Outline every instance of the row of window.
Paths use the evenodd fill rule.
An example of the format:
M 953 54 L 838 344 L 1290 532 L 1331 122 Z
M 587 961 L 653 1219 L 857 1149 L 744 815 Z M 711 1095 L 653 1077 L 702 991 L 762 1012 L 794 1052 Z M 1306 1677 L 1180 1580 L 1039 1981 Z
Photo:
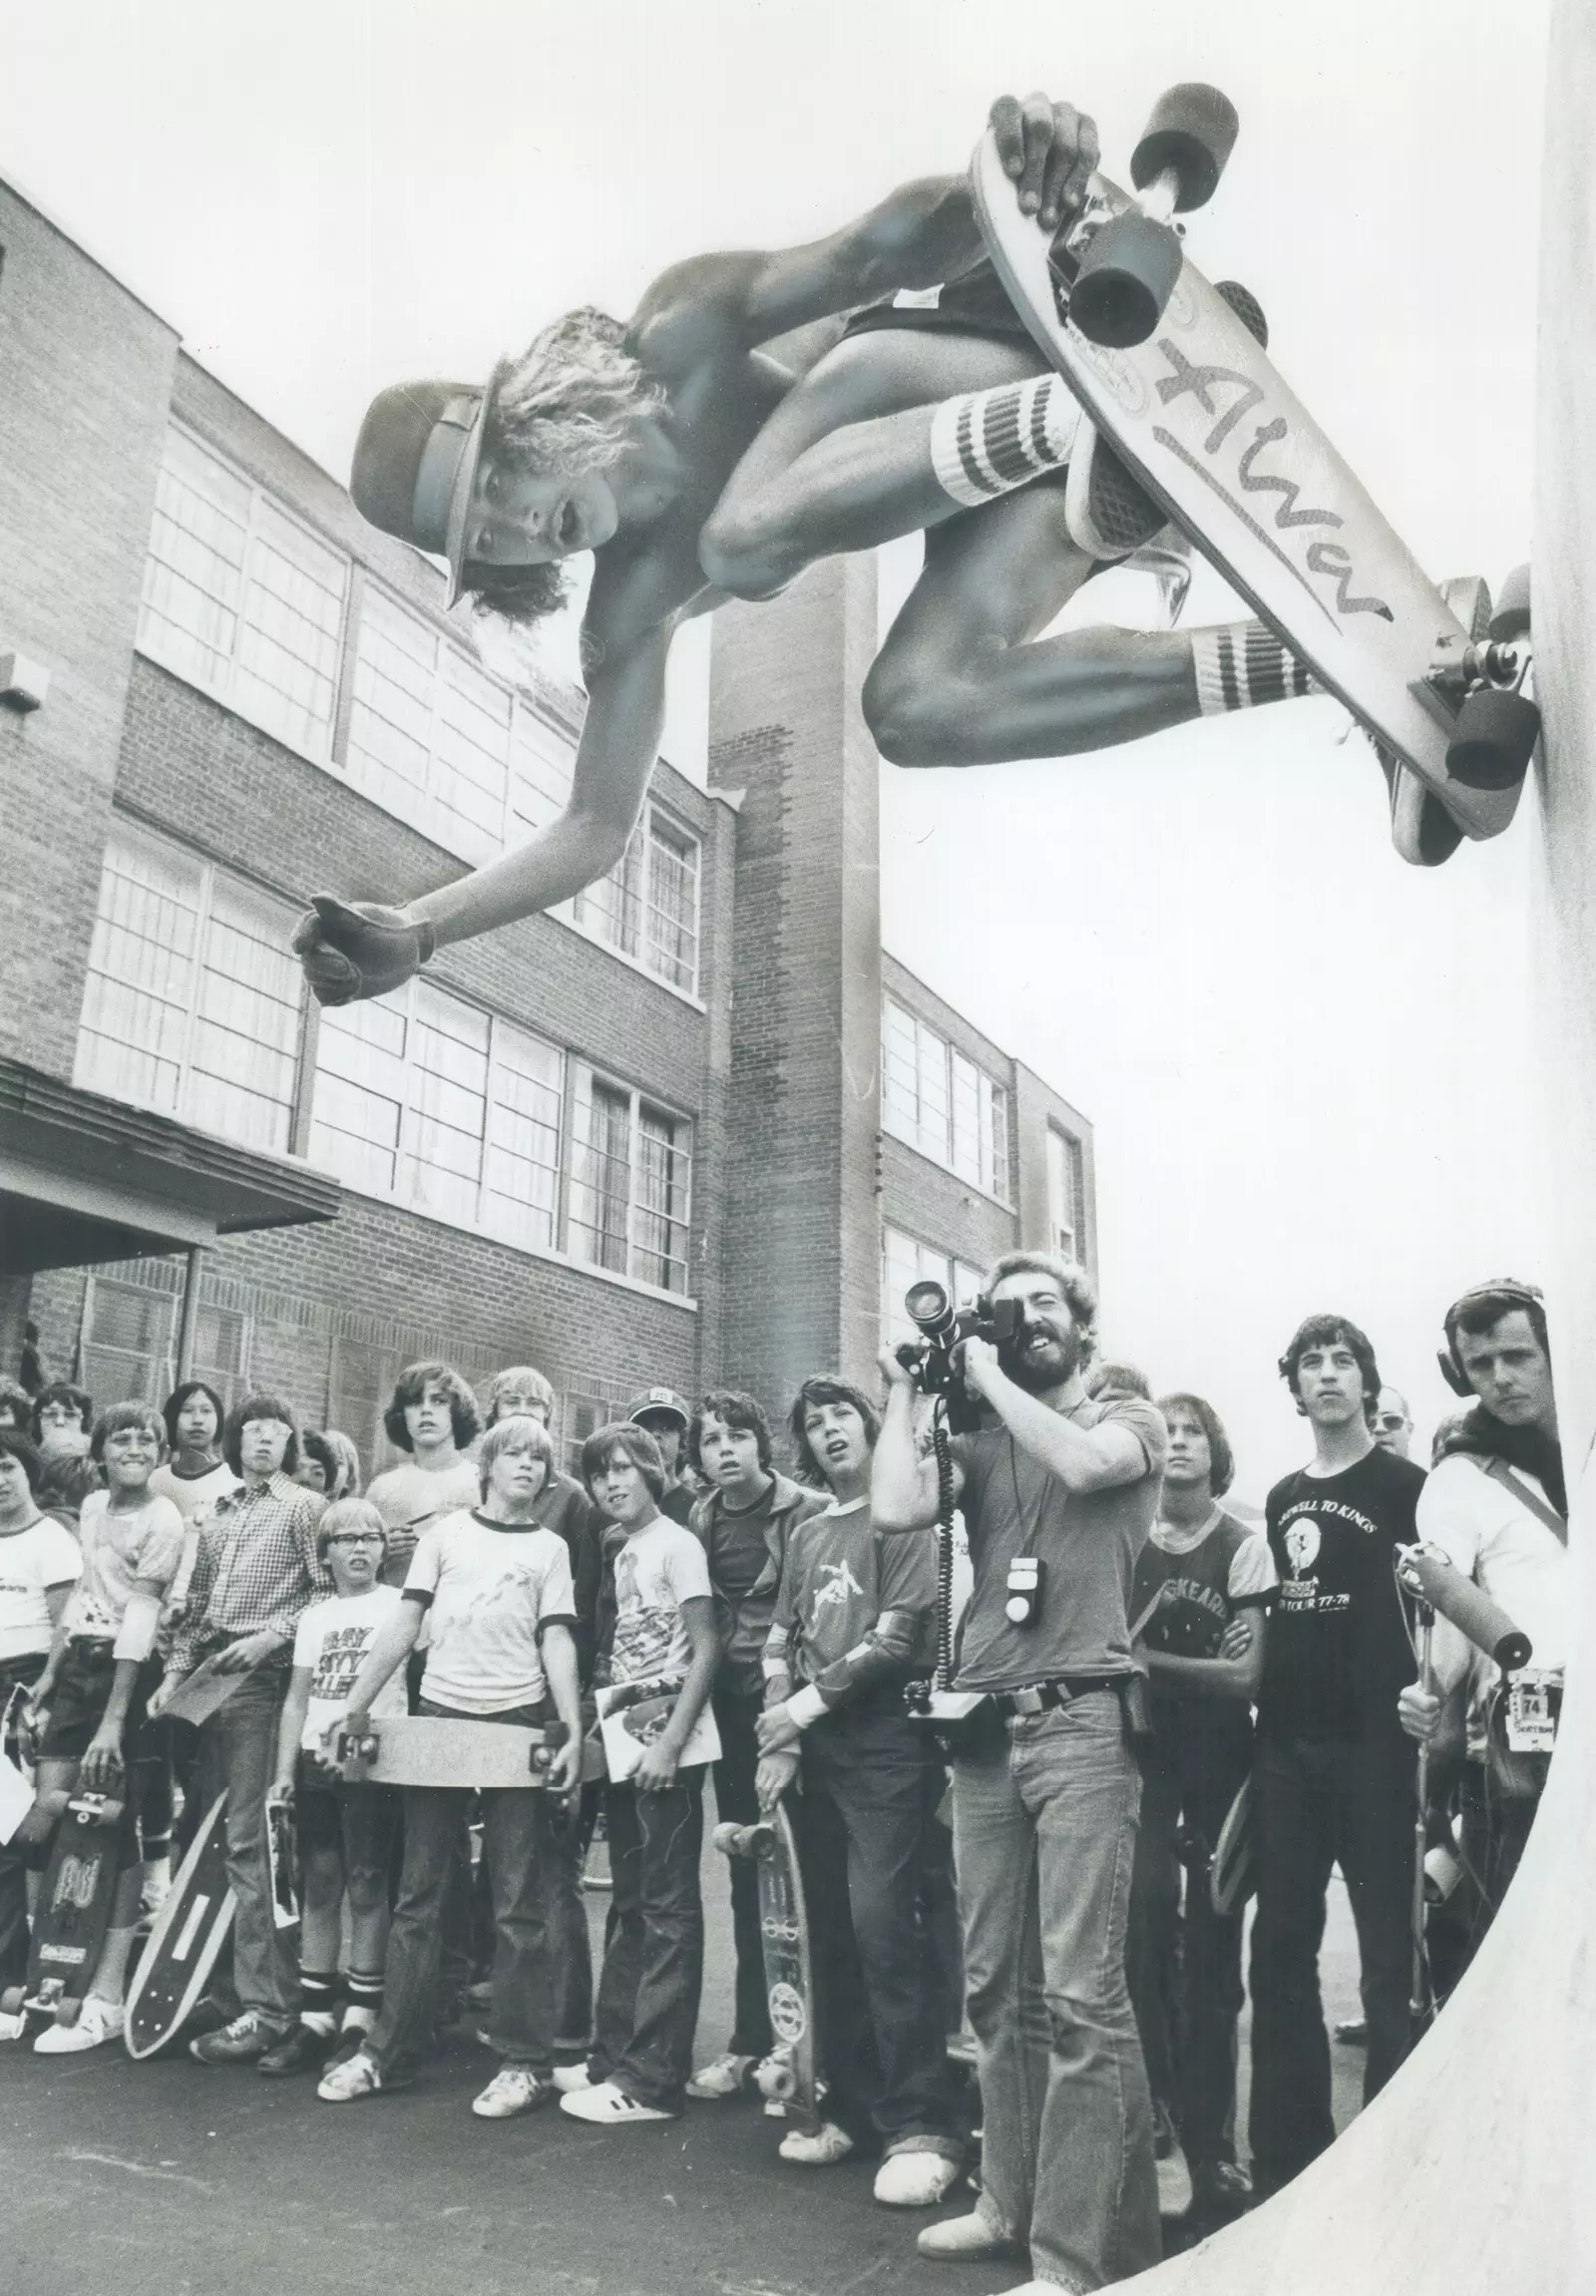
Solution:
M 179 1303 L 170 1291 L 142 1284 L 128 1274 L 95 1275 L 87 1287 L 81 1336 L 80 1378 L 100 1409 L 127 1398 L 162 1403 L 175 1384 Z M 406 1356 L 392 1348 L 338 1338 L 331 1342 L 325 1423 L 347 1432 L 356 1443 L 367 1477 L 400 1456 L 388 1441 L 381 1421 Z M 228 1408 L 241 1399 L 250 1385 L 253 1318 L 243 1312 L 200 1304 L 197 1320 L 193 1375 L 214 1387 Z M 599 1425 L 622 1414 L 628 1388 L 615 1382 L 568 1389 L 556 1401 L 555 1428 L 568 1471 L 579 1472 L 583 1441 Z M 474 1365 L 465 1360 L 460 1366 L 484 1402 L 495 1365 Z
M 352 583 L 352 564 L 187 433 L 168 431 L 146 566 L 138 641 L 142 650 L 302 753 L 342 775 L 372 800 L 471 864 L 484 864 L 550 825 L 570 799 L 576 751 L 566 733 L 425 620 L 367 578 L 354 631 L 352 691 L 346 740 L 336 743 L 340 670 Z M 648 805 L 616 869 L 562 914 L 689 995 L 698 993 L 699 842 L 655 804 Z
M 882 1326 L 889 1346 L 917 1336 L 904 1307 L 905 1296 L 914 1285 L 932 1279 L 941 1285 L 958 1308 L 973 1304 L 981 1290 L 985 1271 L 889 1225 L 883 1231 L 882 1290 Z M 1049 1124 L 1046 1135 L 1050 1249 L 1071 1262 L 1080 1260 L 1085 1249 L 1083 1152 L 1079 1141 Z
M 384 997 L 321 1013 L 310 1090 L 308 1155 L 354 1188 L 524 1248 L 550 1250 L 681 1296 L 689 1291 L 692 1125 L 563 1049 L 416 978 Z M 79 1085 L 156 1109 L 264 1152 L 288 1152 L 298 1089 L 299 971 L 287 949 L 292 919 L 277 904 L 167 842 L 119 823 L 107 845 L 74 1072 Z
M 883 1000 L 882 1117 L 884 1129 L 1002 1203 L 1009 1203 L 1008 1094 L 914 1011 L 889 996 Z

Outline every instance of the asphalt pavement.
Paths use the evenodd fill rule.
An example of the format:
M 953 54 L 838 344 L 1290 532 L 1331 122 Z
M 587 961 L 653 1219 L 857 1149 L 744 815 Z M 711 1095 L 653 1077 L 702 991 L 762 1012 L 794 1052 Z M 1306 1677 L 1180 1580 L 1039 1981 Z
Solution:
M 136 2066 L 115 2046 L 77 2058 L 38 2060 L 27 2047 L 0 2046 L 0 2192 L 4 2192 L 3 2283 L 26 2296 L 977 2296 L 1014 2284 L 1014 2268 L 926 2265 L 915 2254 L 914 2232 L 927 2216 L 876 2206 L 869 2162 L 808 2171 L 777 2160 L 781 2128 L 753 2099 L 689 2106 L 681 2121 L 624 2130 L 597 2130 L 549 2108 L 503 2124 L 475 2120 L 469 2104 L 494 2067 L 464 2024 L 410 2091 L 338 2106 L 318 2104 L 309 2078 L 270 2082 L 247 2070 L 202 2068 L 182 2058 Z M 706 1851 L 707 1979 L 699 2042 L 704 2057 L 723 2047 L 730 2024 L 730 1937 L 723 1863 Z M 1335 1883 L 1325 1957 L 1327 2012 L 1335 2019 L 1356 2013 L 1356 1957 L 1346 1899 Z M 1335 2048 L 1338 2123 L 1355 2110 L 1363 2052 Z M 597 1952 L 605 1899 L 591 1898 Z

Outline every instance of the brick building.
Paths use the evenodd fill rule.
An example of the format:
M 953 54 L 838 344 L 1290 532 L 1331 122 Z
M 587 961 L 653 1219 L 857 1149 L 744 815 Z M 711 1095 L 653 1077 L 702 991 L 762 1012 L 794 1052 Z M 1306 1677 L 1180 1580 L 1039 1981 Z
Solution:
M 1020 1240 L 1061 1242 L 1093 1265 L 1091 1138 L 1087 1122 L 880 949 L 876 760 L 856 700 L 876 636 L 873 561 L 825 566 L 776 604 L 716 616 L 707 783 L 661 757 L 633 843 L 612 876 L 558 912 L 442 953 L 419 980 L 376 1002 L 323 1013 L 304 992 L 286 941 L 310 890 L 389 899 L 435 885 L 552 820 L 568 793 L 583 697 L 541 673 L 512 686 L 483 667 L 432 564 L 363 524 L 339 485 L 185 353 L 171 328 L 18 194 L 0 186 L 0 758 L 6 775 L 5 987 L 0 1016 L 0 1339 L 9 1364 L 30 1315 L 50 1369 L 77 1372 L 97 1397 L 162 1392 L 182 1362 L 231 1395 L 264 1383 L 377 1454 L 381 1403 L 401 1362 L 440 1352 L 479 1380 L 503 1362 L 533 1360 L 552 1377 L 567 1445 L 639 1384 L 747 1383 L 777 1407 L 805 1370 L 836 1363 L 864 1376 L 907 1283 L 932 1272 L 965 1291 L 990 1255 Z

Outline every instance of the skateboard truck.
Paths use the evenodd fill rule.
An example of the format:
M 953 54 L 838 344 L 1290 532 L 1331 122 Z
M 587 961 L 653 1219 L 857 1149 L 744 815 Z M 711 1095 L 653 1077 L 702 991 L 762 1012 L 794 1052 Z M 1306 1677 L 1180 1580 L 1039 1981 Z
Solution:
M 1093 226 L 1089 211 L 1068 241 L 1078 252 L 1078 265 L 1068 297 L 1067 316 L 1090 341 L 1109 348 L 1127 348 L 1151 337 L 1179 278 L 1184 258 L 1177 215 L 1206 203 L 1216 188 L 1238 133 L 1239 116 L 1219 90 L 1199 84 L 1185 84 L 1164 92 L 1131 159 L 1131 176 L 1140 204 Z

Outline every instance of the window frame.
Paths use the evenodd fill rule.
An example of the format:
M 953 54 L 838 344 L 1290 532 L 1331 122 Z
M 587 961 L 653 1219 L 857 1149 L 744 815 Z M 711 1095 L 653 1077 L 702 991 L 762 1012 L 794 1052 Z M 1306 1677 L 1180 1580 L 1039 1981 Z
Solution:
M 1049 1249 L 1081 1266 L 1085 1266 L 1085 1175 L 1084 1142 L 1050 1117 L 1045 1124 L 1045 1160 Z M 1065 1167 L 1061 1176 L 1068 1187 L 1070 1220 L 1067 1230 L 1069 1244 L 1062 1240 L 1066 1230 L 1058 1217 L 1058 1191 L 1055 1185 L 1055 1144 Z
M 565 1250 L 572 1264 L 638 1287 L 654 1297 L 696 1305 L 691 1283 L 697 1128 L 693 1117 L 598 1065 L 574 1054 L 571 1058 L 568 1120 L 569 1162 L 565 1192 Z M 627 1143 L 626 1264 L 623 1274 L 580 1253 L 573 1242 L 575 1229 L 591 1224 L 577 1221 L 570 1204 L 576 1189 L 592 1185 L 579 1177 L 577 1159 L 589 1143 L 579 1141 L 575 1122 L 585 1074 L 589 1087 L 626 1098 L 628 1105 Z M 685 1214 L 672 1222 L 682 1233 L 683 1289 L 660 1286 L 633 1272 L 641 1250 L 637 1231 L 640 1217 L 648 1215 L 638 1194 L 640 1122 L 644 1110 L 687 1132 L 688 1144 L 684 1152 L 673 1141 L 671 1153 L 686 1156 Z
M 881 1025 L 882 1131 L 1007 1211 L 1013 1208 L 1009 1168 L 1012 1096 L 1008 1084 L 1000 1082 L 891 989 L 883 989 Z M 908 1023 L 913 1034 L 915 1114 L 912 1120 L 894 1107 L 892 1089 L 893 1052 L 891 1033 L 895 1013 Z M 975 1176 L 955 1160 L 960 1152 L 959 1098 L 961 1069 L 968 1070 L 976 1098 L 977 1168 L 990 1170 L 990 1177 Z M 939 1075 L 942 1101 L 929 1109 L 925 1080 L 934 1069 Z M 930 1145 L 940 1130 L 941 1146 Z
M 75 1038 L 73 1078 L 76 1086 L 161 1115 L 215 1137 L 235 1139 L 231 1133 L 217 1134 L 197 1119 L 190 1104 L 203 985 L 212 968 L 207 954 L 212 926 L 217 922 L 215 893 L 218 880 L 244 906 L 270 918 L 280 947 L 287 950 L 295 918 L 290 905 L 204 855 L 121 814 L 113 814 L 102 855 L 94 923 L 96 932 L 104 920 L 100 908 L 110 856 L 118 840 L 136 853 L 141 846 L 198 878 L 199 891 L 195 914 L 195 952 L 190 961 L 191 977 L 184 1013 L 184 1048 L 173 1105 L 110 1088 L 104 1079 L 84 1073 L 85 1011 L 92 977 L 115 978 L 87 967 Z M 302 979 L 296 978 L 292 1053 L 272 1053 L 291 1061 L 288 1097 L 280 1103 L 283 1119 L 281 1142 L 266 1146 L 234 1140 L 252 1153 L 290 1155 L 304 1079 L 303 1042 L 304 992 Z M 136 984 L 122 980 L 118 985 L 137 993 Z M 285 965 L 296 977 L 298 966 Z M 100 1037 L 105 1031 L 86 1031 Z
M 930 1279 L 943 1283 L 956 1308 L 974 1304 L 985 1277 L 985 1270 L 961 1259 L 959 1255 L 886 1219 L 882 1221 L 880 1323 L 884 1345 L 894 1345 L 900 1339 L 915 1337 L 899 1301 L 895 1310 L 889 1288 L 889 1268 L 892 1255 L 891 1242 L 894 1238 L 913 1247 L 917 1255 L 916 1283 Z M 962 1291 L 959 1282 L 961 1270 L 975 1280 L 968 1292 Z M 925 1265 L 928 1258 L 935 1266 Z
M 135 650 L 294 753 L 324 767 L 331 767 L 338 734 L 355 584 L 355 563 L 349 551 L 306 519 L 294 506 L 179 416 L 169 415 L 166 432 L 178 434 L 189 447 L 215 464 L 249 495 L 243 562 L 240 569 L 240 595 L 226 677 L 216 681 L 173 660 L 146 635 L 143 570 Z M 248 582 L 251 554 L 262 526 L 261 504 L 338 563 L 343 575 L 336 630 L 332 633 L 331 704 L 322 740 L 308 745 L 292 737 L 237 695 L 238 635 L 243 628 L 242 589 Z M 159 514 L 159 502 L 152 511 L 152 531 L 145 544 L 144 569 L 153 560 L 154 520 Z

